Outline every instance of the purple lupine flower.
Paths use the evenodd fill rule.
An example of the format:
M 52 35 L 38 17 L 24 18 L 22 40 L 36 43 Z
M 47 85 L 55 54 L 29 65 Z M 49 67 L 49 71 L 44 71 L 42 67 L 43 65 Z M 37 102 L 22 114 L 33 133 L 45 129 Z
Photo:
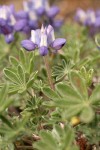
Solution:
M 51 20 L 52 23 L 51 23 L 54 28 L 57 29 L 58 29 L 63 25 L 64 21 L 61 19 L 54 19 L 56 20 Z
M 96 15 L 94 11 L 92 10 L 87 10 L 86 14 L 86 18 L 84 22 L 84 25 L 89 26 L 91 26 L 95 24 L 96 19 Z
M 99 28 L 100 26 L 100 16 L 97 16 L 96 19 L 95 23 L 95 27 Z
M 51 6 L 50 8 L 49 1 L 47 0 L 37 0 L 39 1 L 33 0 L 27 0 L 29 1 L 24 1 L 23 5 L 24 7 L 24 11 L 28 13 L 28 18 L 29 18 L 28 22 L 31 22 L 26 26 L 28 26 L 32 29 L 30 30 L 35 29 L 37 29 L 39 27 L 40 23 L 45 22 L 46 22 L 46 25 L 51 24 L 52 24 L 52 25 L 55 29 L 57 26 L 57 29 L 61 26 L 63 22 L 62 21 L 58 21 L 57 19 L 57 21 L 54 19 L 55 17 L 59 12 L 60 11 L 58 7 L 56 6 Z M 21 16 L 22 16 L 26 15 L 22 12 L 21 11 L 22 15 Z M 20 14 L 19 12 L 18 16 L 20 16 Z
M 45 27 L 44 29 L 43 25 L 40 31 L 40 29 L 34 30 L 31 31 L 31 38 L 28 40 L 23 40 L 21 43 L 22 47 L 26 49 L 28 51 L 33 51 L 38 48 L 39 50 L 40 55 L 44 56 L 48 54 L 49 50 L 49 49 L 53 49 L 54 51 L 54 52 L 59 50 L 65 45 L 66 41 L 67 40 L 63 38 L 59 38 L 55 39 L 54 30 L 52 26 L 50 24 L 47 28 Z
M 90 36 L 94 36 L 96 33 L 100 32 L 100 10 L 95 11 L 91 9 L 90 9 L 86 11 L 82 10 L 83 9 L 78 9 L 75 16 L 75 20 L 80 23 L 83 24 L 83 25 L 88 27 L 89 33 Z
M 85 21 L 87 16 L 86 15 L 85 11 L 81 9 L 78 9 L 76 12 L 75 19 L 76 21 L 82 24 L 84 24 Z
M 97 10 L 96 11 L 96 17 L 100 17 L 100 9 L 99 9 Z
M 5 39 L 7 43 L 11 43 L 14 39 L 13 32 L 14 26 L 16 21 L 14 15 L 14 6 L 13 5 L 7 6 L 3 5 L 5 6 L 1 6 L 0 9 L 0 33 L 4 35 L 5 35 Z
M 52 7 L 48 9 L 47 14 L 48 17 L 51 18 L 56 16 L 59 12 L 60 11 L 58 7 L 56 6 L 52 6 Z

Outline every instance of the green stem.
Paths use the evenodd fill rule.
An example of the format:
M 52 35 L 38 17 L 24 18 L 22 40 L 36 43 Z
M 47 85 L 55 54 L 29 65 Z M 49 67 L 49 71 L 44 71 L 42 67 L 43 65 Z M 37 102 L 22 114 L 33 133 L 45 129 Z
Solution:
M 46 69 L 48 78 L 49 84 L 52 90 L 53 89 L 54 91 L 54 86 L 51 75 L 51 71 L 49 65 L 47 56 L 45 56 L 43 57 Z

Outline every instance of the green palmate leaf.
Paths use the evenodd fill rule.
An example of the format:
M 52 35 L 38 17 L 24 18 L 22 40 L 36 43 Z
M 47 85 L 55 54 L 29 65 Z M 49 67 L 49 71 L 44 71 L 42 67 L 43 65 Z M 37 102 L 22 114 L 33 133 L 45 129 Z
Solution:
M 47 146 L 49 145 L 44 144 L 46 143 L 40 142 L 36 145 L 35 146 L 37 149 L 38 150 L 48 150 L 46 149 L 50 150 L 54 150 L 56 149 L 51 149 Z M 34 148 L 34 144 L 33 147 Z
M 29 69 L 30 75 L 33 71 L 34 67 L 34 59 L 32 59 L 34 58 L 30 59 L 30 64 Z
M 66 134 L 64 141 L 64 144 L 62 149 L 66 150 L 69 149 L 70 150 L 72 148 L 70 147 L 73 141 L 74 137 L 74 133 L 72 129 L 70 128 L 68 128 Z
M 20 81 L 17 75 L 15 75 L 17 74 L 13 72 L 9 69 L 4 69 L 4 73 L 7 78 L 11 81 L 18 84 L 19 82 L 20 84 Z
M 85 107 L 82 111 L 82 112 L 80 116 L 81 121 L 87 123 L 88 123 L 93 120 L 94 114 L 94 113 L 93 109 L 89 106 Z
M 43 88 L 43 93 L 48 97 L 51 99 L 56 100 L 60 98 L 60 96 L 54 91 L 49 88 Z
M 4 85 L 5 86 L 1 89 L 0 94 L 0 107 L 3 103 L 4 105 L 4 102 L 6 98 L 8 91 L 8 86 Z
M 10 56 L 10 61 L 11 65 L 14 65 L 12 66 L 17 67 L 19 65 L 19 61 L 15 58 L 16 57 Z
M 0 112 L 1 114 L 4 110 L 5 112 L 5 109 L 14 101 L 12 99 L 8 99 L 7 101 L 6 97 L 7 99 L 8 90 L 8 86 L 6 85 L 4 85 L 0 92 Z
M 100 85 L 99 85 L 93 90 L 92 94 L 89 99 L 90 103 L 95 105 L 96 103 L 97 105 L 99 101 L 100 103 Z
M 40 134 L 41 140 L 33 145 L 33 147 L 37 148 L 37 150 L 78 150 L 78 147 L 77 147 L 73 144 L 75 137 L 73 130 L 68 126 L 65 125 L 63 129 L 57 125 L 52 129 L 54 130 L 50 131 L 42 131 L 42 134 Z
M 18 74 L 22 84 L 25 84 L 25 74 L 24 70 L 21 65 L 19 65 L 17 70 L 18 72 Z
M 81 105 L 82 105 L 81 101 L 77 99 L 71 99 L 67 98 L 69 99 L 59 98 L 61 99 L 56 99 L 58 100 L 54 101 L 54 106 L 56 106 L 62 108 L 66 108 L 76 105 L 74 106 Z
M 2 111 L 6 110 L 6 108 L 8 108 L 13 102 L 13 100 L 11 99 L 7 99 L 9 100 L 6 100 L 4 104 L 0 107 L 0 112 L 4 112 Z
M 0 114 L 0 118 L 8 127 L 12 128 L 13 127 L 11 123 L 5 116 L 1 115 Z
M 21 62 L 21 63 L 24 67 L 26 63 L 26 58 L 25 54 L 23 50 L 20 50 L 19 53 L 19 58 Z
M 4 73 L 7 79 L 8 79 L 12 82 L 8 83 L 10 84 L 10 88 L 9 92 L 12 93 L 19 91 L 17 92 L 19 93 L 23 93 L 23 92 L 27 90 L 25 89 L 32 87 L 35 79 L 36 79 L 37 73 L 37 71 L 34 72 L 30 74 L 26 72 L 24 67 L 23 66 L 19 64 L 17 68 L 16 66 L 16 70 L 13 68 L 8 68 L 4 69 Z
M 84 107 L 80 104 L 76 104 L 78 105 L 73 106 L 75 105 L 68 107 L 70 108 L 66 108 L 65 111 L 63 109 L 62 116 L 64 119 L 69 119 L 74 116 L 80 113 L 83 108 Z
M 87 100 L 88 99 L 88 95 L 87 88 L 85 82 L 81 77 L 78 72 L 74 71 L 73 70 L 70 74 L 70 80 L 73 87 L 77 92 L 79 95 L 80 93 L 80 97 L 81 96 L 83 100 Z
M 27 82 L 27 88 L 32 87 L 34 83 L 34 78 L 30 80 Z
M 81 100 L 81 97 L 72 87 L 68 85 L 63 83 L 60 83 L 56 85 L 56 88 L 59 93 L 59 95 L 60 93 L 62 97 L 66 97 L 71 100 L 72 99 L 78 100 L 76 99 L 80 100 L 81 102 L 80 98 Z
M 14 141 L 17 137 L 23 133 L 26 133 L 25 126 L 28 120 L 28 116 L 29 117 L 27 114 L 24 118 L 20 119 L 18 119 L 12 122 L 14 123 L 11 124 L 11 128 L 8 124 L 8 122 L 4 122 L 4 124 L 0 126 L 0 133 L 4 135 L 9 141 Z
M 58 83 L 56 86 L 55 91 L 52 91 L 52 90 L 48 88 L 44 88 L 43 93 L 52 100 L 47 103 L 46 102 L 43 104 L 49 107 L 55 107 L 60 108 L 61 112 L 59 115 L 64 119 L 64 120 L 69 119 L 74 116 L 77 115 L 79 116 L 83 114 L 86 115 L 82 112 L 88 111 L 87 106 L 90 108 L 92 109 L 89 109 L 93 111 L 90 112 L 93 112 L 93 113 L 90 113 L 89 117 L 88 118 L 85 116 L 83 121 L 84 123 L 86 119 L 86 123 L 92 120 L 93 119 L 93 115 L 94 111 L 92 107 L 93 107 L 90 102 L 87 96 L 87 100 L 86 97 L 82 97 L 81 93 L 82 91 L 79 92 L 79 88 L 77 91 L 75 88 L 77 84 L 76 85 L 76 81 L 73 87 L 73 89 L 71 86 L 67 85 L 64 83 Z M 83 85 L 82 83 L 81 87 Z M 75 78 L 76 80 L 76 75 Z
M 66 77 L 74 66 L 74 64 L 70 61 L 68 61 L 70 60 L 66 61 L 63 59 L 61 64 L 53 67 L 53 73 L 52 74 L 55 78 L 56 76 L 56 81 L 58 81 Z
M 14 93 L 18 91 L 19 91 L 20 85 L 12 84 L 11 84 L 9 89 L 9 93 Z
M 36 78 L 38 72 L 36 70 L 35 72 L 31 74 L 31 76 L 28 81 L 27 84 L 27 88 L 32 87 Z
M 54 138 L 51 133 L 52 132 L 47 131 L 49 132 L 42 131 L 40 135 L 40 136 L 43 138 L 44 142 L 48 143 L 49 149 L 51 146 L 51 149 L 55 149 L 53 148 L 57 147 L 57 143 L 56 143 Z

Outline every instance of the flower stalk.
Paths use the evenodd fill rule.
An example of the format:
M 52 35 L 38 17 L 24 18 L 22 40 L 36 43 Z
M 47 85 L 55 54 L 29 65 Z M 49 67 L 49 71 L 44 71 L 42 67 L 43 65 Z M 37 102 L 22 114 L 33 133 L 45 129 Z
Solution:
M 46 69 L 48 78 L 48 81 L 51 89 L 54 90 L 55 88 L 52 80 L 50 67 L 49 64 L 47 57 L 48 56 L 45 56 L 43 57 Z

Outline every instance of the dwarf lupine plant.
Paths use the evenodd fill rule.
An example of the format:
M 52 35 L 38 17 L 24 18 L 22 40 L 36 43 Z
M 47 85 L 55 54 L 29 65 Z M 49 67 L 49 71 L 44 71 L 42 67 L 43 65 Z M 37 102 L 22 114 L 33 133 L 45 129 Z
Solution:
M 40 29 L 35 28 L 33 24 L 35 25 L 34 21 L 39 21 L 36 19 L 43 19 L 42 17 L 52 8 L 45 6 L 46 0 L 38 0 L 35 5 L 36 0 L 32 0 L 29 7 L 31 10 L 21 11 L 17 13 L 12 10 L 11 13 L 15 19 L 14 25 L 9 21 L 12 21 L 11 16 L 7 15 L 11 19 L 3 20 L 8 24 L 0 27 L 0 30 L 5 37 L 6 26 L 9 29 L 7 25 L 11 25 L 13 33 L 21 31 L 27 33 L 32 33 L 28 35 L 26 40 L 23 40 L 21 34 L 15 34 L 15 39 L 13 43 L 9 45 L 4 43 L 1 35 L 0 40 L 0 109 L 0 150 L 30 149 L 31 150 L 81 150 L 100 150 L 100 76 L 100 51 L 96 49 L 100 48 L 99 34 L 95 36 L 95 42 L 87 37 L 84 28 L 76 24 L 71 25 L 71 22 L 64 27 L 61 31 L 62 37 L 67 37 L 68 41 L 65 47 L 66 38 L 55 38 L 54 31 L 54 26 L 49 25 Z M 58 12 L 53 9 L 49 13 L 48 18 Z M 88 28 L 91 22 L 89 19 L 84 25 L 88 24 Z M 0 13 L 1 18 L 5 18 L 4 13 Z M 100 11 L 96 12 L 96 17 L 99 17 Z M 82 21 L 84 22 L 84 12 Z M 6 55 L 5 51 L 9 52 Z M 18 47 L 20 45 L 24 48 Z M 63 50 L 59 50 L 63 48 Z
M 45 56 L 49 53 L 50 50 L 53 53 L 57 53 L 57 51 L 61 49 L 65 44 L 66 43 L 66 39 L 62 38 L 59 38 L 55 39 L 54 30 L 52 26 L 50 24 L 48 27 L 44 27 L 43 24 L 41 30 L 40 29 L 34 30 L 31 31 L 31 36 L 30 40 L 23 40 L 21 43 L 22 47 L 26 49 L 26 50 L 30 52 L 31 51 L 35 51 L 33 50 L 39 49 L 39 52 L 41 56 Z M 44 57 L 44 60 L 47 72 L 49 83 L 51 88 L 54 89 L 54 88 L 51 76 L 51 72 L 49 67 L 48 60 Z

